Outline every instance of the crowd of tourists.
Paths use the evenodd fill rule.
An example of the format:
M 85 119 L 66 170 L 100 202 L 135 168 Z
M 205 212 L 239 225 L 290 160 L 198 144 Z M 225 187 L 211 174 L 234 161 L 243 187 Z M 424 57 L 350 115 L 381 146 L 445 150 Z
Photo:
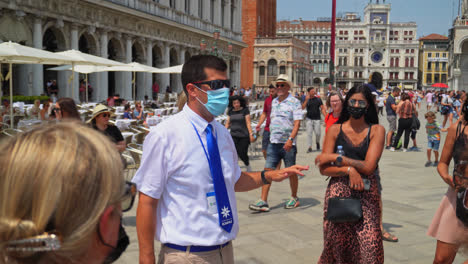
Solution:
M 131 210 L 136 194 L 138 198 L 136 221 L 140 264 L 155 263 L 154 240 L 162 242 L 157 263 L 234 263 L 233 241 L 237 236 L 240 228 L 235 194 L 261 188 L 260 199 L 248 206 L 252 211 L 269 212 L 268 197 L 272 183 L 290 179 L 291 195 L 283 206 L 287 209 L 299 208 L 298 179 L 309 167 L 296 164 L 297 151 L 318 152 L 314 160 L 322 175 L 329 178 L 324 200 L 323 228 L 324 238 L 323 251 L 317 263 L 384 263 L 383 240 L 397 242 L 397 238 L 384 230 L 382 224 L 382 188 L 379 162 L 385 148 L 396 152 L 404 133 L 403 151 L 408 151 L 409 139 L 417 128 L 416 118 L 425 112 L 429 162 L 433 150 L 438 173 L 449 187 L 428 231 L 437 241 L 434 263 L 452 263 L 460 246 L 465 245 L 468 228 L 468 202 L 465 198 L 468 185 L 468 161 L 467 140 L 468 104 L 464 93 L 403 92 L 395 87 L 386 98 L 378 79 L 372 78 L 369 83 L 338 91 L 331 90 L 319 97 L 317 88 L 310 88 L 296 99 L 291 90 L 293 86 L 288 75 L 280 74 L 269 88 L 263 111 L 256 126 L 252 127 L 246 94 L 233 94 L 227 75 L 227 65 L 221 58 L 209 55 L 196 55 L 187 60 L 183 67 L 181 77 L 185 96 L 183 107 L 148 133 L 144 142 L 141 163 L 131 182 L 125 182 L 123 175 L 124 163 L 120 154 L 126 147 L 121 132 L 108 121 L 113 113 L 106 105 L 97 105 L 84 125 L 75 103 L 71 98 L 60 98 L 47 115 L 58 120 L 52 124 L 37 127 L 1 142 L 0 167 L 0 263 L 112 263 L 124 252 L 130 242 L 121 221 L 122 213 Z M 262 150 L 266 163 L 261 171 L 252 171 L 247 149 L 263 128 Z M 125 105 L 126 118 L 140 119 L 145 115 L 138 101 L 133 111 Z M 297 139 L 302 122 L 306 125 L 307 147 L 298 150 Z M 387 134 L 379 119 L 379 110 L 385 108 L 390 130 Z M 438 112 L 448 118 L 449 128 L 436 122 Z M 440 134 L 443 130 L 448 131 L 439 160 Z M 224 126 L 214 118 L 225 113 L 229 116 Z M 421 110 L 421 100 L 432 101 L 426 110 Z M 448 173 L 452 157 L 455 163 L 453 174 Z M 246 165 L 247 171 L 240 171 L 239 158 Z M 46 116 L 41 109 L 33 108 L 34 114 Z M 111 98 L 111 104 L 120 103 L 120 98 Z M 323 141 L 320 134 L 323 128 L 325 132 Z M 286 168 L 281 169 L 281 160 Z

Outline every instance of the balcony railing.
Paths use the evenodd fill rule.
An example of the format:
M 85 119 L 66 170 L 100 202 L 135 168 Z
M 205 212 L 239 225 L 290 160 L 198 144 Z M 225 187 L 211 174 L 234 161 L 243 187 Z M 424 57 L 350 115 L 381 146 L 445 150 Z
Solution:
M 238 41 L 242 41 L 242 36 L 240 32 L 235 32 L 229 29 L 223 28 L 212 23 L 191 15 L 189 15 L 181 11 L 173 9 L 156 2 L 145 0 L 105 0 L 110 2 L 133 9 L 152 15 L 173 21 L 178 23 L 184 25 L 192 27 L 208 32 L 213 33 L 217 28 L 220 32 L 220 35 L 229 39 L 233 39 Z

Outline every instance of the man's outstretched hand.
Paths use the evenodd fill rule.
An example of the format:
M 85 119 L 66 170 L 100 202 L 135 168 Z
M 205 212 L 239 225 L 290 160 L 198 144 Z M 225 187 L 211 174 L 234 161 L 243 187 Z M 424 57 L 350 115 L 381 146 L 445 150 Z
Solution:
M 268 171 L 265 173 L 265 177 L 271 182 L 274 181 L 279 182 L 291 176 L 298 175 L 303 176 L 305 175 L 301 172 L 304 171 L 309 170 L 309 166 L 308 166 L 295 165 L 290 167 L 279 170 Z

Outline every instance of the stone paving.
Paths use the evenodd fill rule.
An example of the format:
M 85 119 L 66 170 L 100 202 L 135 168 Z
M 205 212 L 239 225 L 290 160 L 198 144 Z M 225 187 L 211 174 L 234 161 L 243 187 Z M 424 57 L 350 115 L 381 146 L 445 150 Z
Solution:
M 299 194 L 301 204 L 299 208 L 288 210 L 283 207 L 284 202 L 291 195 L 288 180 L 281 183 L 274 183 L 271 189 L 269 199 L 271 211 L 267 213 L 254 213 L 248 209 L 248 204 L 259 198 L 260 190 L 255 190 L 245 193 L 237 193 L 237 197 L 240 231 L 234 243 L 235 262 L 240 264 L 267 263 L 291 264 L 300 263 L 316 263 L 323 248 L 322 220 L 323 216 L 323 200 L 327 183 L 314 164 L 314 159 L 319 152 L 306 153 L 306 133 L 302 128 L 298 140 L 297 164 L 312 166 L 305 177 L 299 181 Z M 424 127 L 426 122 L 423 117 L 426 105 L 422 105 L 420 117 L 422 129 L 418 131 L 417 139 L 421 152 L 391 152 L 385 149 L 379 164 L 383 188 L 383 217 L 384 227 L 399 238 L 399 243 L 384 242 L 385 263 L 432 263 L 436 244 L 436 240 L 426 235 L 427 229 L 443 195 L 448 187 L 440 178 L 435 167 L 425 168 L 427 139 Z M 122 264 L 138 263 L 138 245 L 135 225 L 136 205 L 132 210 L 124 215 L 124 223 L 132 242 L 117 263 Z M 252 158 L 252 166 L 254 170 L 261 170 L 264 165 L 263 157 Z M 458 255 L 454 263 L 462 263 L 468 256 Z M 385 115 L 379 119 L 386 128 L 388 127 Z M 155 241 L 156 257 L 161 243 Z M 441 152 L 446 133 L 442 134 Z M 441 117 L 438 113 L 438 120 L 441 121 Z

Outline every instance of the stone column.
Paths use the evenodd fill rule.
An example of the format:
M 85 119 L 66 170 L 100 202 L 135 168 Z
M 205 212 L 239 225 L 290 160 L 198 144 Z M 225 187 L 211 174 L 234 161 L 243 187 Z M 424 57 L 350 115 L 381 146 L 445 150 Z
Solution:
M 102 101 L 107 99 L 108 95 L 108 72 L 101 72 L 103 73 L 99 73 L 100 77 L 100 86 L 96 85 L 96 87 L 93 87 L 96 100 L 98 102 Z M 108 58 L 108 32 L 106 31 L 102 31 L 100 35 L 100 51 L 101 57 L 106 58 Z
M 79 77 L 78 73 L 74 73 L 74 76 L 72 81 L 73 83 L 74 84 L 70 83 L 68 90 L 66 92 L 67 96 L 72 98 L 76 101 L 79 101 Z M 79 49 L 78 36 L 78 28 L 76 25 L 72 25 L 71 30 L 71 49 L 77 50 Z
M 34 64 L 36 65 L 33 65 L 33 95 L 39 95 L 44 93 L 43 67 L 43 65 L 38 64 Z M 42 30 L 42 20 L 38 17 L 37 16 L 34 20 L 33 42 L 35 48 L 42 49 L 42 43 L 43 39 Z
M 133 77 L 133 72 L 126 72 L 124 76 L 126 76 L 125 79 L 124 87 L 120 87 L 123 88 L 123 89 L 120 94 L 122 98 L 133 100 L 133 85 L 132 81 Z M 126 39 L 126 52 L 125 63 L 129 63 L 132 62 L 132 40 L 130 36 L 126 36 L 125 41 Z
M 162 57 L 163 55 L 162 62 L 162 68 L 164 68 L 169 67 L 170 63 L 170 48 L 169 43 L 164 43 L 162 51 L 163 52 Z M 167 86 L 170 85 L 170 78 L 169 74 L 161 74 L 160 93 L 165 93 Z
M 145 94 L 148 95 L 149 98 L 152 99 L 152 83 L 153 85 L 152 73 L 146 73 L 146 79 Z M 152 57 L 153 59 L 152 50 L 153 45 L 152 41 L 148 40 L 147 41 L 146 45 L 147 43 L 146 61 L 146 65 L 150 66 L 154 66 L 152 64 Z
M 177 79 L 177 90 L 174 90 L 178 93 L 182 92 L 183 90 L 183 85 L 181 81 L 180 74 L 177 74 L 173 76 Z M 181 47 L 179 53 L 179 65 L 185 63 L 185 53 L 186 49 L 183 47 Z

